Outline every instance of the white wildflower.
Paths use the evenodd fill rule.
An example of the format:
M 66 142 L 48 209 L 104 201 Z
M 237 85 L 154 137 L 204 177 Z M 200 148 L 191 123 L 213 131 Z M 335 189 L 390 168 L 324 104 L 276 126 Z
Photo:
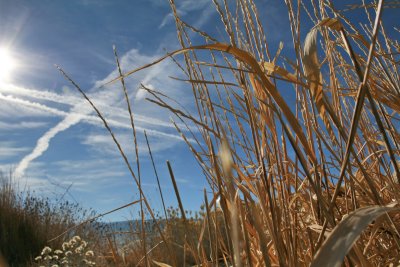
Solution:
M 49 247 L 47 246 L 43 248 L 41 255 L 47 254 L 51 252 L 53 250 Z
M 68 252 L 65 252 L 66 257 L 67 256 L 72 255 L 72 252 L 70 251 L 66 251 Z
M 83 251 L 83 247 L 80 246 L 76 248 L 75 251 L 76 254 L 81 254 Z
M 48 261 L 52 259 L 52 257 L 50 255 L 46 255 L 44 258 L 45 261 Z
M 60 250 L 55 250 L 54 253 L 57 254 L 62 254 L 64 252 Z
M 68 244 L 70 248 L 71 247 L 74 247 L 76 243 L 77 242 L 73 239 L 71 239 Z
M 40 256 L 37 257 L 33 260 L 38 261 L 42 259 L 42 257 Z
M 91 250 L 90 250 L 86 252 L 85 255 L 85 256 L 89 257 L 93 257 L 94 256 L 94 252 Z
M 62 245 L 62 248 L 64 251 L 68 249 L 69 247 L 69 243 L 68 242 L 64 242 Z
M 96 263 L 85 259 L 83 261 L 86 265 L 91 266 L 97 265 L 96 264 Z

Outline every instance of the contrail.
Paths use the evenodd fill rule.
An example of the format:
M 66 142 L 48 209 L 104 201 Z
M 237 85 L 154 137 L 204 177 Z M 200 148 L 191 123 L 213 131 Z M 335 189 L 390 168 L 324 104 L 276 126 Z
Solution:
M 15 170 L 16 177 L 22 177 L 30 162 L 34 160 L 40 156 L 48 149 L 50 140 L 57 134 L 63 131 L 80 122 L 82 118 L 82 116 L 76 113 L 72 113 L 74 114 L 69 114 L 60 122 L 55 126 L 48 131 L 38 140 L 36 145 L 33 151 L 22 159 Z
M 101 119 L 96 116 L 92 115 L 85 114 L 79 113 L 70 113 L 38 103 L 22 99 L 7 95 L 6 96 L 0 93 L 0 100 L 3 100 L 32 108 L 39 110 L 41 110 L 60 117 L 66 117 L 69 115 L 73 115 L 80 116 L 82 122 L 88 123 L 95 126 L 103 126 Z M 145 130 L 150 134 L 154 136 L 165 137 L 182 141 L 184 140 L 179 135 L 175 134 L 169 134 L 161 131 L 150 129 L 137 125 L 136 128 L 139 132 Z M 130 124 L 125 122 L 112 119 L 107 119 L 107 121 L 110 126 L 122 129 L 131 129 Z M 188 140 L 191 142 L 195 142 L 194 139 L 189 138 Z
M 40 109 L 56 115 L 64 117 L 64 119 L 55 126 L 46 132 L 37 142 L 35 147 L 32 152 L 24 157 L 19 163 L 15 170 L 16 177 L 22 177 L 31 162 L 42 155 L 48 148 L 51 140 L 54 137 L 59 133 L 82 121 L 84 121 L 96 125 L 102 125 L 99 118 L 90 114 L 91 111 L 88 106 L 86 109 L 82 109 L 83 101 L 81 104 L 77 104 L 69 113 L 56 109 L 45 106 L 45 105 L 20 99 L 10 96 L 5 96 L 0 93 L 0 99 L 2 99 L 21 104 L 34 108 Z M 170 134 L 155 130 L 150 129 L 146 129 L 151 134 L 155 136 L 166 137 L 182 141 L 184 140 L 178 135 Z M 128 124 L 122 122 L 111 120 L 107 120 L 111 125 L 120 128 L 131 128 Z M 136 127 L 140 131 L 145 130 L 145 128 L 138 126 Z M 195 143 L 194 139 L 189 138 L 189 142 Z
M 13 101 L 10 98 L 20 99 L 13 102 L 24 101 L 28 100 L 23 100 L 14 96 L 15 95 L 49 101 L 66 105 L 75 106 L 82 103 L 82 98 L 75 96 L 68 96 L 57 94 L 53 92 L 47 91 L 41 91 L 33 89 L 8 84 L 0 88 L 0 98 L 9 98 L 6 100 Z M 175 128 L 171 123 L 167 123 L 163 121 L 156 118 L 140 115 L 142 114 L 135 114 L 135 121 L 152 125 L 160 126 L 168 128 Z M 97 103 L 98 107 L 101 108 L 106 107 L 107 113 L 113 114 L 113 117 L 119 117 L 125 119 L 129 119 L 128 115 L 124 109 L 110 106 L 109 103 Z M 40 104 L 32 101 L 33 105 L 26 104 L 24 105 L 33 107 L 34 104 L 37 108 Z M 179 124 L 180 128 L 185 129 L 184 125 Z M 54 109 L 52 110 L 46 110 L 53 113 Z M 44 110 L 43 105 L 40 109 Z M 66 114 L 68 112 L 60 111 Z M 3 93 L 7 93 L 7 95 L 1 94 Z M 145 80 L 149 80 L 146 77 Z
M 10 102 L 29 107 L 33 109 L 44 111 L 45 111 L 51 114 L 59 116 L 66 116 L 68 113 L 64 111 L 49 107 L 45 105 L 39 103 L 33 102 L 15 97 L 10 95 L 5 95 L 1 93 L 0 94 L 0 99 Z
M 81 122 L 87 122 L 98 126 L 102 125 L 99 118 L 91 114 L 92 110 L 84 100 L 79 101 L 76 96 L 65 96 L 47 91 L 40 91 L 23 88 L 8 88 L 0 90 L 0 97 L 1 98 L 31 107 L 43 110 L 63 118 L 57 125 L 47 131 L 37 142 L 35 147 L 32 152 L 24 157 L 19 163 L 15 171 L 17 177 L 23 176 L 25 171 L 29 166 L 32 161 L 39 157 L 48 149 L 51 139 L 59 133 L 68 129 L 72 126 Z M 114 118 L 124 119 L 122 109 L 113 106 L 118 100 L 118 94 L 113 90 L 106 91 L 97 92 L 90 98 L 96 98 L 99 107 L 106 107 L 113 119 L 107 119 L 111 126 L 122 128 L 126 128 L 130 125 Z M 17 95 L 23 95 L 27 97 L 69 105 L 73 107 L 69 111 L 65 111 L 49 107 L 45 105 L 21 99 L 11 96 L 4 96 L 1 92 L 5 92 Z M 132 50 L 126 54 L 121 58 L 122 65 L 130 65 L 140 59 L 149 62 L 149 59 L 138 54 L 137 50 Z M 144 116 L 135 115 L 135 119 L 143 123 L 160 127 L 174 127 L 156 118 Z M 166 137 L 178 140 L 183 141 L 182 137 L 178 135 L 166 133 L 148 128 L 146 131 L 160 137 Z M 106 79 L 114 77 L 118 74 L 115 69 Z M 139 126 L 136 128 L 140 131 L 145 129 Z M 190 142 L 196 142 L 193 139 L 189 139 Z M 185 129 L 185 127 L 180 128 Z

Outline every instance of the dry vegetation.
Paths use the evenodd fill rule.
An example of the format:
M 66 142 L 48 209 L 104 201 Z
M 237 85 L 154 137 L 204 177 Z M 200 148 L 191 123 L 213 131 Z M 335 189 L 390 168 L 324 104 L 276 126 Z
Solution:
M 205 194 L 205 210 L 200 220 L 187 219 L 176 187 L 176 193 L 180 206 L 180 218 L 172 218 L 169 223 L 176 226 L 163 229 L 154 225 L 159 238 L 150 242 L 143 230 L 140 245 L 132 252 L 143 257 L 141 262 L 131 260 L 130 266 L 140 265 L 179 266 L 194 264 L 205 266 L 227 265 L 248 266 L 342 266 L 377 266 L 400 265 L 400 220 L 397 202 L 400 196 L 399 149 L 400 136 L 398 132 L 400 104 L 399 42 L 388 37 L 399 29 L 387 29 L 381 20 L 386 8 L 396 7 L 399 2 L 363 4 L 351 8 L 365 11 L 365 19 L 362 24 L 345 16 L 354 12 L 335 9 L 334 1 L 286 1 L 293 42 L 274 51 L 270 50 L 261 19 L 253 0 L 213 1 L 228 41 L 223 42 L 183 22 L 176 11 L 174 1 L 170 0 L 176 23 L 178 38 L 183 48 L 141 68 L 124 73 L 120 69 L 120 76 L 110 83 L 122 82 L 131 119 L 133 134 L 136 138 L 134 120 L 124 80 L 134 73 L 166 59 L 173 59 L 191 86 L 197 114 L 190 114 L 178 106 L 167 96 L 145 87 L 150 96 L 149 101 L 171 111 L 182 124 L 187 125 L 187 132 L 174 125 L 185 140 L 196 140 L 187 143 L 200 165 L 213 193 L 209 200 Z M 141 211 L 156 219 L 140 185 L 139 167 L 131 166 L 105 119 L 82 90 L 74 84 L 95 109 L 109 131 L 137 184 L 141 197 Z M 202 46 L 194 46 L 189 36 L 194 36 L 203 38 Z M 221 210 L 216 209 L 216 198 L 221 198 Z M 306 21 L 311 21 L 313 26 L 305 30 Z M 121 261 L 115 252 L 113 261 Z
M 397 6 L 397 2 L 384 5 L 383 0 L 374 4 L 354 6 L 349 9 L 365 9 L 365 25 L 347 18 L 344 11 L 336 10 L 332 1 L 286 2 L 294 47 L 290 57 L 285 55 L 283 45 L 276 51 L 270 51 L 265 33 L 254 2 L 250 0 L 226 1 L 213 1 L 230 43 L 222 43 L 206 33 L 191 27 L 181 20 L 172 1 L 171 6 L 175 17 L 178 36 L 182 48 L 151 64 L 123 74 L 112 82 L 124 81 L 127 77 L 164 59 L 173 58 L 191 85 L 197 114 L 189 114 L 164 95 L 148 88 L 144 88 L 152 96 L 149 101 L 169 110 L 185 125 L 195 125 L 197 133 L 188 126 L 188 136 L 175 124 L 185 140 L 195 139 L 187 143 L 198 161 L 213 192 L 211 203 L 205 200 L 207 207 L 199 238 L 196 242 L 186 240 L 181 246 L 185 246 L 197 264 L 212 265 L 222 261 L 228 264 L 251 266 L 340 266 L 343 261 L 349 266 L 375 266 L 398 265 L 400 258 L 399 218 L 397 204 L 399 197 L 399 135 L 397 130 L 399 123 L 400 83 L 398 67 L 400 47 L 397 41 L 389 38 L 389 34 L 399 29 L 386 29 L 381 19 L 383 9 Z M 222 223 L 217 223 L 214 203 L 217 197 L 221 197 Z M 190 41 L 191 31 L 204 39 L 205 45 L 196 46 Z M 307 19 L 313 23 L 305 38 L 299 34 Z M 174 246 L 160 233 L 167 252 Z M 158 259 L 148 252 L 147 263 Z M 183 54 L 183 64 L 179 59 L 177 54 Z M 176 266 L 172 258 L 168 263 Z M 144 243 L 144 250 L 150 250 Z M 183 215 L 183 225 L 187 224 Z
M 8 266 L 1 261 L 6 260 L 9 267 L 30 266 L 36 266 L 34 258 L 39 255 L 45 246 L 50 245 L 54 248 L 61 248 L 63 242 L 71 235 L 82 235 L 89 239 L 91 244 L 97 251 L 101 251 L 103 241 L 100 234 L 103 229 L 102 225 L 83 225 L 73 231 L 69 231 L 69 234 L 50 243 L 49 240 L 76 225 L 81 221 L 88 217 L 92 217 L 95 212 L 83 209 L 80 205 L 60 199 L 53 200 L 36 196 L 35 192 L 24 190 L 10 177 L 0 172 L 0 267 Z

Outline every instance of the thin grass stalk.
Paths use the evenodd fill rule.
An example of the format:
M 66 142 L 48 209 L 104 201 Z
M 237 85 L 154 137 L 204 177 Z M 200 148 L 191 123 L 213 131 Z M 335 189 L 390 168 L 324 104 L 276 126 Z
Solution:
M 233 161 L 232 160 L 230 151 L 231 151 L 225 138 L 223 138 L 221 146 L 220 155 L 223 171 L 224 177 L 224 181 L 227 187 L 228 201 L 228 209 L 230 216 L 230 227 L 232 239 L 233 251 L 233 262 L 234 266 L 241 267 L 242 265 L 240 254 L 240 250 L 239 231 L 240 231 L 238 218 L 239 214 L 236 206 L 237 196 L 237 190 L 235 190 L 232 172 Z
M 135 155 L 136 157 L 137 174 L 139 182 L 139 186 L 141 187 L 141 181 L 140 164 L 138 150 L 137 138 L 136 131 L 133 114 L 125 83 L 125 81 L 122 77 L 121 82 L 125 98 L 127 105 L 132 131 L 134 142 Z M 141 221 L 142 242 L 143 246 L 143 253 L 145 256 L 146 267 L 150 265 L 149 261 L 147 257 L 146 240 L 146 233 L 144 217 L 143 203 L 141 202 L 140 201 Z M 122 72 L 118 56 L 117 51 L 115 46 L 113 46 L 114 53 L 117 65 L 118 71 L 120 76 L 122 76 Z M 142 194 L 140 198 L 143 198 Z
M 215 152 L 214 147 L 210 139 L 207 139 L 211 153 L 210 154 L 211 163 L 215 172 L 215 175 L 218 188 L 218 195 L 220 199 L 220 204 L 223 214 L 224 224 L 225 228 L 224 228 L 226 236 L 228 241 L 228 245 L 229 255 L 233 255 L 233 244 L 231 232 L 228 230 L 230 229 L 229 224 L 229 216 L 228 218 L 229 211 L 226 202 L 225 190 L 223 188 L 223 173 L 220 169 L 217 159 L 217 155 Z
M 177 186 L 175 178 L 171 165 L 169 161 L 166 161 L 166 162 L 170 176 L 171 180 L 173 184 L 174 189 L 176 197 L 177 197 L 178 203 L 181 213 L 181 215 L 185 225 L 187 225 L 187 221 L 184 208 L 180 197 L 179 190 Z
M 155 166 L 154 160 L 151 149 L 148 139 L 148 137 L 146 131 L 144 131 L 144 135 L 146 140 L 146 142 L 151 160 L 153 168 L 156 178 L 162 204 L 165 217 L 165 218 L 168 222 L 168 218 L 166 209 L 163 195 L 160 183 L 159 178 L 156 167 Z
M 189 241 L 189 244 L 188 243 L 187 235 L 189 232 L 188 224 L 185 212 L 177 185 L 176 181 L 170 162 L 167 160 L 166 162 L 170 176 L 171 180 L 172 181 L 176 197 L 178 201 L 178 204 L 180 209 L 181 215 L 184 225 L 185 231 L 184 242 L 183 247 L 184 245 L 184 264 L 186 261 L 186 246 L 188 245 L 190 246 L 188 247 L 192 252 L 193 246 L 192 247 L 193 243 L 192 237 Z M 199 256 L 194 253 L 192 253 L 195 258 L 197 263 L 199 261 L 198 257 Z
M 208 234 L 209 238 L 210 254 L 211 262 L 212 260 L 217 258 L 217 254 L 218 254 L 217 250 L 214 250 L 213 244 L 217 242 L 217 240 L 213 240 L 213 237 L 211 221 L 212 220 L 211 215 L 210 209 L 207 196 L 207 192 L 205 188 L 204 189 L 204 197 L 206 212 L 207 227 Z
M 239 206 L 240 216 L 239 214 L 240 221 L 241 231 L 243 235 L 244 239 L 244 243 L 246 254 L 247 261 L 247 265 L 245 266 L 253 267 L 253 265 L 251 255 L 251 246 L 248 232 L 246 228 L 246 223 L 247 217 L 246 213 L 245 208 L 244 209 L 245 206 L 247 210 L 249 206 L 247 198 L 245 198 L 244 203 L 244 207 L 240 202 Z

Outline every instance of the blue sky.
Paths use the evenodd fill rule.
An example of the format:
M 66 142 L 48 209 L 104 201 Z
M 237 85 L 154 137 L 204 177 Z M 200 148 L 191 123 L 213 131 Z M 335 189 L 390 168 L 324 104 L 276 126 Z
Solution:
M 79 202 L 86 207 L 92 207 L 99 212 L 107 211 L 139 198 L 136 187 L 108 134 L 88 105 L 65 78 L 55 69 L 54 64 L 60 65 L 93 99 L 110 123 L 132 162 L 134 157 L 129 118 L 120 86 L 116 85 L 101 89 L 95 88 L 117 75 L 112 45 L 117 46 L 122 67 L 126 71 L 150 62 L 171 50 L 179 48 L 175 27 L 168 2 L 160 0 L 113 1 L 93 0 L 53 1 L 8 1 L 0 0 L 0 46 L 9 50 L 16 62 L 16 66 L 4 82 L 0 83 L 0 166 L 3 171 L 16 170 L 16 176 L 23 175 L 19 181 L 22 186 L 28 185 L 39 194 L 55 197 L 63 193 L 64 189 L 72 185 L 66 199 Z M 168 206 L 177 204 L 165 163 L 168 159 L 172 163 L 186 209 L 198 209 L 202 201 L 202 191 L 207 185 L 194 159 L 170 122 L 170 114 L 144 100 L 145 95 L 137 90 L 140 83 L 167 93 L 190 107 L 190 89 L 184 84 L 171 81 L 167 76 L 179 76 L 179 70 L 168 61 L 139 73 L 127 80 L 137 126 L 143 185 L 147 196 L 155 209 L 160 211 L 161 205 L 143 133 L 144 128 L 147 132 Z M 209 0 L 203 1 L 182 1 L 177 5 L 181 14 L 198 27 L 210 27 L 217 17 Z M 108 220 L 120 220 L 137 214 L 138 209 L 134 208 L 108 216 Z
M 176 35 L 175 25 L 167 0 L 116 0 L 73 0 L 65 1 L 43 0 L 34 2 L 29 0 L 0 0 L 0 48 L 7 48 L 16 63 L 9 76 L 0 83 L 0 169 L 5 172 L 16 169 L 20 185 L 28 185 L 39 194 L 51 197 L 59 196 L 70 186 L 69 194 L 65 196 L 68 200 L 77 201 L 85 207 L 91 207 L 101 213 L 123 205 L 139 198 L 138 191 L 109 135 L 83 98 L 55 68 L 54 64 L 61 66 L 92 98 L 109 122 L 132 162 L 134 157 L 129 118 L 120 86 L 116 84 L 105 88 L 97 88 L 117 75 L 112 46 L 116 45 L 124 72 L 148 63 L 179 47 Z M 152 206 L 157 210 L 161 210 L 161 203 L 143 133 L 147 131 L 166 200 L 167 206 L 177 206 L 171 182 L 167 170 L 166 159 L 172 163 L 186 209 L 196 210 L 202 204 L 202 191 L 207 185 L 199 167 L 185 144 L 170 123 L 171 114 L 144 100 L 146 96 L 139 88 L 140 83 L 168 94 L 190 110 L 194 110 L 189 85 L 171 80 L 169 76 L 182 77 L 180 71 L 173 63 L 166 61 L 128 78 L 127 84 L 135 115 L 138 134 L 143 187 Z M 280 41 L 284 42 L 289 57 L 292 45 L 286 10 L 283 1 L 273 1 L 259 0 L 260 18 L 265 18 L 271 51 L 275 51 Z M 224 41 L 223 30 L 211 0 L 176 0 L 178 9 L 184 20 Z M 106 220 L 121 220 L 138 214 L 138 207 L 109 215 Z

